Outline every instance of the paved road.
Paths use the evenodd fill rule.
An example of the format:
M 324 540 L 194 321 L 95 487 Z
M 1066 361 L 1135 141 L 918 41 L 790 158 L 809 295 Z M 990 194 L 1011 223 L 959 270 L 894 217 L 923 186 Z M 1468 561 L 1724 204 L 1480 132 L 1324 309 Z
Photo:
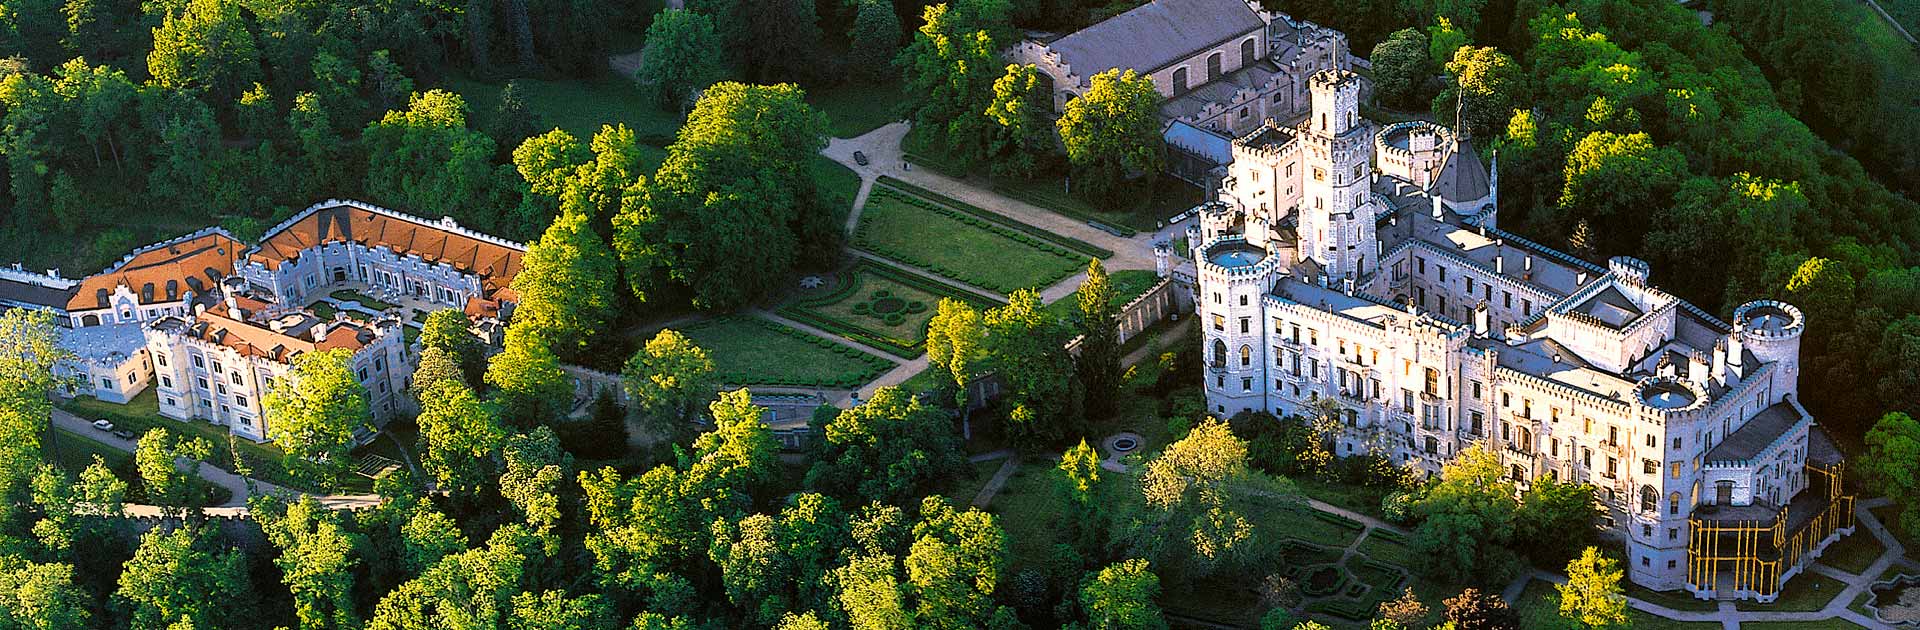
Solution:
M 248 479 L 210 465 L 201 465 L 198 472 L 199 476 L 232 492 L 231 499 L 218 507 L 220 511 L 209 510 L 209 515 L 225 515 L 244 514 L 246 501 L 250 494 Z M 55 427 L 84 436 L 116 449 L 132 453 L 136 447 L 135 441 L 120 438 L 93 428 L 91 421 L 57 408 L 51 413 Z M 382 501 L 380 495 L 329 495 L 317 497 L 322 504 L 331 509 L 353 509 L 376 506 Z M 255 479 L 252 491 L 289 497 L 303 496 L 303 493 Z M 155 506 L 127 505 L 128 514 L 137 516 L 160 512 Z M 175 463 L 183 472 L 190 467 L 190 460 L 182 458 Z

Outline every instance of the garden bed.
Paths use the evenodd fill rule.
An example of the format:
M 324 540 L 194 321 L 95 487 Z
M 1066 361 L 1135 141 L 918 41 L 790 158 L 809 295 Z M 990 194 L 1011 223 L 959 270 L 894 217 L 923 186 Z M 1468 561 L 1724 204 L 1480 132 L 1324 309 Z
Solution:
M 1003 294 L 1025 288 L 1045 288 L 1081 270 L 1083 257 L 1067 248 L 975 216 L 893 190 L 878 187 L 870 193 L 853 240 L 853 245 L 945 277 Z
M 778 310 L 780 315 L 906 359 L 913 359 L 923 354 L 927 322 L 932 318 L 940 298 L 954 298 L 983 309 L 998 305 L 1001 301 L 979 294 L 966 291 L 882 264 L 864 260 L 835 276 L 833 287 L 825 293 L 792 301 Z
M 358 302 L 360 306 L 377 311 L 387 311 L 398 307 L 393 304 L 371 297 L 352 289 L 342 289 L 330 292 L 329 296 L 337 300 Z
M 894 365 L 889 361 L 781 324 L 750 316 L 731 316 L 702 321 L 683 327 L 680 331 L 709 353 L 715 365 L 717 379 L 730 385 L 761 385 L 852 389 L 871 380 Z

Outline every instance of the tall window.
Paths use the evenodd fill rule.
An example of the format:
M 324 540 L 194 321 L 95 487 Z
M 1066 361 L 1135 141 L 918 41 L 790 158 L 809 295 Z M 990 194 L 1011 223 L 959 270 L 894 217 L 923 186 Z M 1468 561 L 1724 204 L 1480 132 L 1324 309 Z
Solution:
M 1173 74 L 1173 90 L 1175 94 L 1180 94 L 1188 91 L 1188 72 L 1186 68 L 1182 67 L 1175 70 Z
M 1224 368 L 1226 357 L 1228 351 L 1226 346 L 1223 341 L 1216 339 L 1213 346 L 1213 351 L 1214 359 L 1212 363 L 1214 368 Z
M 1253 62 L 1256 54 L 1255 43 L 1255 39 L 1247 39 L 1241 43 L 1241 65 L 1244 66 Z
M 1655 512 L 1658 499 L 1658 495 L 1656 490 L 1651 485 L 1642 487 L 1640 506 L 1640 510 L 1644 512 Z
M 1210 82 L 1219 78 L 1222 72 L 1222 53 L 1218 52 L 1214 52 L 1207 58 L 1207 80 Z
M 1243 345 L 1240 349 L 1240 364 L 1244 367 L 1251 366 L 1251 350 L 1249 345 Z

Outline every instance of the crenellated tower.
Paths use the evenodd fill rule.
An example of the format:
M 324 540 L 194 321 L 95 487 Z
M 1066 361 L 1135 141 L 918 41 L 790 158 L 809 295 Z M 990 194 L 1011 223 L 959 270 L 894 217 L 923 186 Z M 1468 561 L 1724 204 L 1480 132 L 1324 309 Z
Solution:
M 1361 77 L 1345 70 L 1326 70 L 1316 73 L 1310 80 L 1312 110 L 1301 135 L 1305 171 L 1300 216 L 1301 257 L 1321 263 L 1330 278 L 1357 278 L 1369 274 L 1377 264 L 1375 226 L 1377 212 L 1370 189 L 1372 177 L 1372 142 L 1358 111 Z

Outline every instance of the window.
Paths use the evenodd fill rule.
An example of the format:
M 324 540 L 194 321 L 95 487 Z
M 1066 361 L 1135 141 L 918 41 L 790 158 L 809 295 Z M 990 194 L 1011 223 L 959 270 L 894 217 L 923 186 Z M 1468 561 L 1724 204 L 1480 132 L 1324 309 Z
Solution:
M 1243 392 L 1250 392 L 1251 388 L 1252 378 L 1242 378 L 1242 386 Z
M 241 374 L 237 372 L 230 374 L 230 381 L 235 385 L 243 385 L 243 378 Z
M 1225 320 L 1224 316 L 1217 314 L 1213 314 L 1213 326 L 1214 330 L 1224 332 L 1225 328 L 1224 325 Z
M 1472 434 L 1479 435 L 1483 433 L 1483 426 L 1484 418 L 1482 413 L 1478 411 L 1473 411 L 1470 416 L 1471 420 L 1470 430 Z
M 1182 67 L 1175 70 L 1172 76 L 1173 80 L 1173 91 L 1176 95 L 1188 91 L 1188 72 L 1186 68 Z
M 197 385 L 199 389 L 204 390 L 208 389 L 209 387 L 208 381 L 203 377 L 196 377 Z
M 223 372 L 222 364 L 218 360 L 212 361 L 212 366 L 211 371 L 217 373 Z
M 1582 447 L 1582 466 L 1589 469 L 1592 469 L 1592 452 L 1590 448 Z
M 1682 446 L 1682 438 L 1678 437 L 1674 437 L 1672 440 L 1672 446 L 1673 450 L 1681 450 Z
M 1618 437 L 1618 427 L 1609 425 L 1608 439 L 1606 443 L 1610 446 L 1616 446 L 1619 444 Z
M 1640 511 L 1647 512 L 1655 511 L 1658 498 L 1657 492 L 1651 485 L 1642 487 L 1640 505 Z
M 101 382 L 101 387 L 107 389 L 111 389 L 114 387 L 114 383 L 112 379 L 102 377 Z
M 1613 478 L 1617 475 L 1618 463 L 1616 458 L 1612 456 L 1608 456 L 1605 474 L 1606 478 Z
M 1251 350 L 1249 345 L 1243 345 L 1240 349 L 1240 363 L 1243 368 L 1251 365 Z
M 1437 369 L 1431 368 L 1425 368 L 1425 393 L 1432 396 L 1438 396 L 1439 373 Z
M 1669 495 L 1669 515 L 1675 515 L 1679 514 L 1679 505 L 1681 496 L 1676 490 Z
M 1223 55 L 1219 52 L 1214 52 L 1207 58 L 1207 80 L 1212 81 L 1218 79 L 1222 72 L 1222 63 Z
M 169 377 L 163 375 L 159 378 L 162 387 L 171 389 L 173 385 Z
M 1643 459 L 1643 473 L 1649 475 L 1653 475 L 1657 474 L 1657 470 L 1659 465 L 1656 461 L 1649 459 Z
M 1679 479 L 1682 469 L 1681 461 L 1674 461 L 1669 463 L 1670 476 L 1674 479 Z
M 155 359 L 158 365 L 163 367 L 168 365 L 166 355 L 164 354 L 156 354 Z
M 193 358 L 193 363 L 194 367 L 199 368 L 204 368 L 205 364 L 202 356 L 195 355 Z
M 235 396 L 234 401 L 234 405 L 242 407 L 248 407 L 248 399 L 244 396 Z
M 1239 306 L 1247 306 L 1249 302 L 1249 298 L 1245 295 L 1241 295 L 1239 298 Z
M 1223 341 L 1216 339 L 1213 345 L 1213 358 L 1212 367 L 1217 368 L 1224 368 L 1228 350 Z
M 1239 319 L 1239 330 L 1241 334 L 1246 334 L 1250 332 L 1250 318 L 1243 317 Z
M 1326 177 L 1326 173 L 1324 169 L 1317 167 L 1312 169 L 1313 180 L 1317 182 L 1325 181 Z
M 1256 55 L 1255 44 L 1255 40 L 1250 38 L 1246 40 L 1242 41 L 1240 49 L 1240 62 L 1242 66 L 1252 62 Z

